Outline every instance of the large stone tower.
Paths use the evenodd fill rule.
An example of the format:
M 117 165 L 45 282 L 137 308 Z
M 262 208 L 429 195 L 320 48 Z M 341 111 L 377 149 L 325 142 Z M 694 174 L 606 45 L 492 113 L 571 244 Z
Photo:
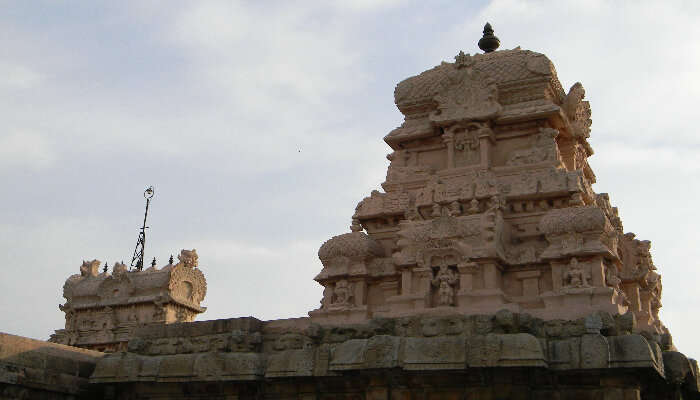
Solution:
M 325 289 L 320 309 L 309 312 L 315 323 L 359 323 L 371 318 L 425 314 L 483 314 L 505 309 L 547 319 L 576 319 L 600 310 L 615 315 L 633 312 L 641 329 L 658 335 L 666 332 L 658 318 L 662 282 L 651 260 L 648 241 L 638 241 L 633 233 L 624 233 L 620 217 L 605 193 L 595 193 L 591 186 L 596 178 L 586 159 L 594 153 L 588 142 L 592 116 L 582 84 L 575 83 L 566 94 L 548 57 L 518 48 L 470 56 L 460 51 L 453 63 L 446 62 L 398 84 L 393 96 L 406 121 L 383 139 L 392 149 L 383 193 L 376 190 L 359 203 L 352 218 L 351 232 L 326 241 L 317 253 L 324 267 L 316 279 Z

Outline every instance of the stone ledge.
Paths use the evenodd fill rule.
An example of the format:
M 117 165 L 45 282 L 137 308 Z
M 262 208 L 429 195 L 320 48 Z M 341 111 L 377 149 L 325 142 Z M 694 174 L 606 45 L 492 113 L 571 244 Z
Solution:
M 88 378 L 92 374 L 99 359 L 103 357 L 104 353 L 36 340 L 4 333 L 0 333 L 0 383 L 52 392 L 75 394 L 80 392 L 88 383 Z

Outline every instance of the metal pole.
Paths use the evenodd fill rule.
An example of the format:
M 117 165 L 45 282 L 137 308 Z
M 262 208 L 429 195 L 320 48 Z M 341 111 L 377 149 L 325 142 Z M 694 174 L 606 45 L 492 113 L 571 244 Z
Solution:
M 144 196 L 146 199 L 146 208 L 142 227 L 140 231 L 133 257 L 132 256 L 131 268 L 135 267 L 139 271 L 143 270 L 143 264 L 145 248 L 146 236 L 145 229 L 149 228 L 146 225 L 147 217 L 150 204 L 150 201 L 154 194 L 154 190 L 152 186 L 144 190 Z

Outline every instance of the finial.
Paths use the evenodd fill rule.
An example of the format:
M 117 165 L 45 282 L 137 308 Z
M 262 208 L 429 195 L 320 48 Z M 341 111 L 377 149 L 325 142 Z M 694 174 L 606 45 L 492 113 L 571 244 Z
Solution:
M 155 269 L 156 263 L 156 258 L 154 257 L 151 263 L 151 267 L 154 267 Z
M 171 253 L 169 260 L 169 265 L 172 265 L 174 261 L 173 255 Z
M 490 23 L 487 22 L 484 27 L 483 32 L 483 37 L 479 40 L 478 44 L 479 48 L 483 50 L 486 53 L 492 52 L 497 49 L 500 45 L 500 41 L 494 34 L 493 28 L 491 27 Z
M 103 268 L 103 272 L 106 273 L 107 273 L 108 268 L 108 264 L 106 261 L 105 264 Z

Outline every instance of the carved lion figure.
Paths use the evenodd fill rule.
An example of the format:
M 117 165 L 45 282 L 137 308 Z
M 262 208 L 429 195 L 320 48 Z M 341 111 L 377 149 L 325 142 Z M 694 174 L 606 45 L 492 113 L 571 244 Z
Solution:
M 189 250 L 182 249 L 178 258 L 179 262 L 187 267 L 194 268 L 198 267 L 198 256 L 195 249 Z
M 127 272 L 127 267 L 124 263 L 116 262 L 113 267 L 113 275 L 115 276 L 120 275 Z
M 93 276 L 93 277 L 98 275 L 98 270 L 100 266 L 101 262 L 95 259 L 91 261 L 83 261 L 83 262 L 80 268 L 80 272 L 82 277 Z

